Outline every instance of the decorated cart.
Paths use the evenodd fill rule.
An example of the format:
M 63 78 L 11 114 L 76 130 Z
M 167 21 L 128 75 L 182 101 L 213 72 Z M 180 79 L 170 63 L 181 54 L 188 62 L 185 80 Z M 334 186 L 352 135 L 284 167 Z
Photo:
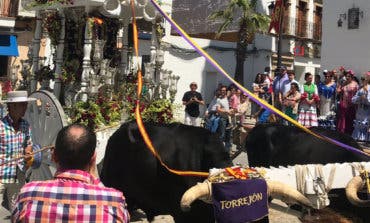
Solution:
M 86 124 L 96 129 L 98 140 L 98 163 L 102 160 L 107 139 L 118 127 L 121 122 L 127 119 L 132 119 L 136 98 L 136 73 L 139 65 L 144 73 L 144 83 L 141 104 L 141 110 L 144 120 L 160 122 L 170 122 L 173 118 L 173 103 L 177 90 L 177 83 L 180 77 L 167 70 L 161 69 L 164 62 L 164 48 L 161 43 L 161 39 L 164 33 L 163 18 L 148 0 L 134 0 L 135 15 L 138 20 L 141 37 L 151 44 L 144 50 L 150 56 L 142 56 L 138 60 L 132 56 L 132 14 L 129 0 L 23 0 L 22 4 L 23 8 L 36 12 L 36 24 L 34 38 L 30 47 L 27 60 L 23 60 L 21 70 L 22 80 L 12 84 L 17 89 L 28 90 L 31 96 L 38 99 L 36 103 L 30 105 L 26 116 L 32 126 L 34 142 L 46 146 L 53 145 L 58 131 L 64 126 L 72 122 L 78 122 Z M 34 173 L 34 179 L 50 177 L 51 173 L 48 168 L 42 168 Z M 46 43 L 46 54 L 44 58 L 39 57 L 41 43 Z M 47 166 L 51 165 L 47 150 L 44 155 Z

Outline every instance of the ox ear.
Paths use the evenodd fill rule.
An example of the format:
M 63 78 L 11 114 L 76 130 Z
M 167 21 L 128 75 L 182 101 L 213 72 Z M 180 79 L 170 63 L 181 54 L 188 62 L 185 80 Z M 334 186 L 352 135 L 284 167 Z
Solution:
M 136 141 L 134 135 L 134 131 L 138 131 L 138 127 L 136 123 L 137 122 L 131 122 L 129 123 L 127 128 L 129 141 L 132 143 L 136 143 Z

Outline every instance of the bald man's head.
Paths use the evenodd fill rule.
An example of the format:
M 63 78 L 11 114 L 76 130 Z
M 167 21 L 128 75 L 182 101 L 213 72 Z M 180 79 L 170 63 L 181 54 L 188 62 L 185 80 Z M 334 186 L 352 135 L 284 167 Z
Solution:
M 96 136 L 94 132 L 86 127 L 82 125 L 78 124 L 72 124 L 61 129 L 57 136 L 55 148 L 55 153 L 56 159 L 61 169 L 76 169 L 85 170 L 88 166 L 95 152 L 96 142 Z

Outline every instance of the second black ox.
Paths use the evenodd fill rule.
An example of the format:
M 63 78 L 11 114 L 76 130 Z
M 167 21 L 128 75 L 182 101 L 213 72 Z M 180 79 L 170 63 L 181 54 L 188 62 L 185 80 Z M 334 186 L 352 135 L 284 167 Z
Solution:
M 204 180 L 204 178 L 198 177 L 188 177 L 176 175 L 165 169 L 160 163 L 151 153 L 146 146 L 135 122 L 130 122 L 122 125 L 110 138 L 107 146 L 101 176 L 102 181 L 106 186 L 113 187 L 122 191 L 126 197 L 129 209 L 140 208 L 145 212 L 149 221 L 153 220 L 154 216 L 162 214 L 171 214 L 176 222 L 214 222 L 213 211 L 212 206 L 198 200 L 192 207 L 190 212 L 182 212 L 180 205 L 180 201 L 182 196 L 185 191 L 195 184 Z M 211 133 L 204 128 L 188 126 L 180 124 L 161 125 L 149 124 L 145 124 L 146 129 L 155 148 L 164 161 L 170 168 L 178 170 L 200 171 L 208 172 L 210 168 L 216 167 L 221 168 L 232 165 L 228 154 L 225 150 L 217 135 Z
M 369 157 L 364 155 L 349 151 L 341 147 L 325 141 L 305 132 L 294 126 L 287 126 L 276 124 L 266 124 L 256 126 L 249 134 L 246 141 L 246 147 L 250 166 L 256 167 L 261 166 L 267 167 L 272 166 L 285 166 L 299 164 L 321 164 L 334 163 L 353 162 L 370 161 Z M 360 150 L 360 147 L 356 141 L 349 136 L 339 132 L 318 127 L 312 127 L 311 130 L 316 133 L 329 137 Z

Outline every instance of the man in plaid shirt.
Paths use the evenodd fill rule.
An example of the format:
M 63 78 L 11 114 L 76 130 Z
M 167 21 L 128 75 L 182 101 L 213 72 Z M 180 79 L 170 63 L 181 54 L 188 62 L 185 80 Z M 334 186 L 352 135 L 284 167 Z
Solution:
M 96 155 L 95 151 L 96 143 L 96 137 L 95 133 L 84 126 L 78 124 L 74 124 L 63 128 L 58 134 L 52 159 L 57 163 L 58 170 L 55 175 L 55 179 L 47 181 L 36 181 L 26 184 L 21 190 L 14 210 L 12 214 L 12 222 L 110 222 L 129 222 L 130 218 L 126 206 L 125 198 L 121 192 L 112 188 L 106 188 L 97 178 L 92 175 L 95 171 Z
M 19 159 L 12 162 L 10 161 L 31 153 L 32 151 L 31 130 L 27 121 L 23 119 L 26 111 L 28 102 L 36 100 L 32 98 L 27 98 L 27 91 L 11 91 L 7 93 L 7 101 L 1 101 L 7 103 L 8 113 L 4 118 L 0 120 L 0 194 L 3 194 L 7 188 L 7 194 L 5 199 L 9 203 L 5 203 L 5 207 L 10 209 L 10 203 L 13 202 L 16 196 L 14 188 L 20 188 L 17 184 L 24 185 L 24 172 L 26 168 L 26 162 L 28 161 L 27 166 L 28 168 L 33 157 L 29 156 L 24 159 Z M 23 175 L 20 180 L 18 177 Z M 13 188 L 13 190 L 9 189 Z

